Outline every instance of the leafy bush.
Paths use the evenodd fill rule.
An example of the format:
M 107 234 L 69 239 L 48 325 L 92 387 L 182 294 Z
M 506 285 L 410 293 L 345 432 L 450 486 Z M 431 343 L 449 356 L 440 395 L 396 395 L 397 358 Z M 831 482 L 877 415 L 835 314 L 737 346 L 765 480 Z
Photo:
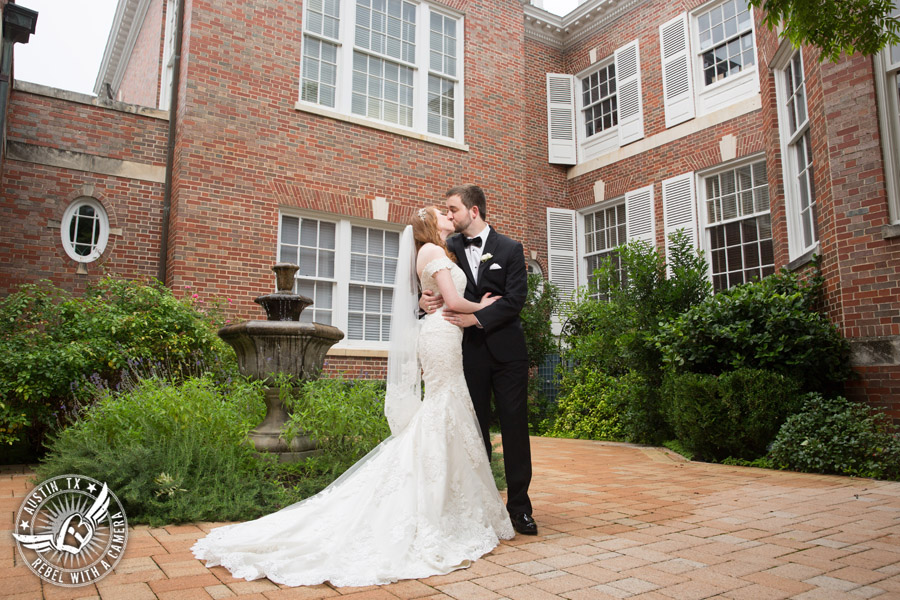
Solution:
M 801 411 L 787 419 L 775 439 L 769 455 L 774 464 L 782 468 L 805 472 L 828 473 L 883 479 L 900 480 L 900 434 L 883 413 L 875 413 L 866 405 L 850 401 L 843 397 L 828 398 L 816 393 L 806 396 Z
M 288 378 L 281 377 L 281 392 L 290 413 L 290 418 L 285 428 L 284 438 L 291 439 L 294 435 L 305 434 L 316 440 L 322 452 L 349 466 L 367 453 L 391 434 L 384 412 L 384 382 L 369 380 L 346 380 L 340 376 L 304 382 L 297 389 L 290 385 Z
M 9 443 L 21 438 L 23 433 L 21 414 L 27 415 L 29 441 L 37 448 L 46 432 L 54 428 L 61 413 L 71 409 L 79 384 L 92 376 L 96 382 L 118 383 L 122 370 L 134 365 L 135 361 L 165 361 L 170 372 L 183 371 L 188 374 L 213 366 L 235 373 L 234 352 L 217 337 L 215 327 L 218 323 L 215 309 L 200 310 L 204 306 L 193 298 L 178 300 L 167 288 L 155 282 L 145 283 L 107 277 L 88 288 L 82 296 L 76 297 L 46 282 L 25 285 L 0 301 L 0 400 L 5 408 L 0 413 L 0 426 L 4 431 L 2 441 Z
M 632 241 L 616 250 L 621 271 L 611 259 L 605 260 L 595 275 L 593 287 L 582 291 L 577 301 L 566 305 L 563 333 L 568 345 L 564 357 L 565 361 L 615 377 L 633 374 L 628 394 L 623 394 L 619 412 L 626 415 L 622 431 L 628 441 L 658 443 L 667 437 L 666 424 L 660 408 L 659 386 L 663 375 L 660 349 L 655 343 L 655 337 L 661 325 L 707 297 L 712 289 L 706 277 L 706 263 L 702 256 L 696 253 L 687 237 L 680 231 L 671 236 L 668 265 L 656 248 L 642 242 Z
M 291 413 L 282 437 L 289 440 L 298 435 L 307 435 L 317 441 L 319 453 L 299 463 L 277 465 L 277 476 L 291 491 L 293 496 L 299 498 L 308 497 L 322 490 L 358 460 L 391 434 L 383 413 L 384 397 L 384 381 L 346 380 L 342 376 L 330 377 L 295 384 L 290 377 L 281 375 L 277 380 L 282 400 Z
M 261 386 L 239 380 L 227 386 L 217 385 L 208 376 L 177 383 L 153 378 L 141 380 L 133 390 L 118 394 L 102 389 L 100 399 L 85 409 L 76 421 L 50 440 L 48 454 L 36 470 L 40 479 L 68 473 L 79 473 L 107 482 L 122 502 L 131 522 L 155 525 L 189 521 L 248 519 L 267 513 L 284 504 L 288 498 L 282 488 L 268 472 L 269 467 L 257 458 L 246 437 L 247 432 L 264 418 Z
M 562 392 L 558 403 L 556 419 L 549 433 L 554 436 L 588 439 L 619 439 L 620 427 L 610 397 L 618 392 L 616 378 L 585 367 L 578 367 L 564 378 Z
M 703 301 L 672 321 L 662 325 L 655 340 L 665 362 L 677 370 L 716 375 L 735 369 L 751 368 L 775 371 L 799 381 L 803 390 L 827 392 L 841 389 L 842 384 L 851 374 L 849 363 L 849 345 L 826 317 L 813 310 L 820 298 L 821 277 L 805 282 L 787 271 L 760 281 L 729 288 Z
M 766 449 L 787 417 L 798 409 L 797 383 L 781 374 L 765 370 L 739 369 L 718 376 L 692 373 L 670 374 L 664 379 L 663 394 L 666 399 L 666 414 L 678 440 L 698 458 L 706 460 L 721 460 L 727 457 L 754 459 L 765 453 Z
M 545 397 L 538 374 L 538 368 L 549 354 L 556 350 L 556 341 L 553 335 L 551 319 L 559 304 L 559 292 L 556 286 L 538 274 L 528 274 L 528 291 L 524 306 L 520 314 L 521 321 L 524 332 L 529 361 L 528 398 L 528 421 L 530 431 L 534 434 L 543 433 L 555 409 L 555 402 Z
M 531 273 L 528 277 L 528 289 L 526 299 L 520 316 L 525 336 L 530 365 L 533 368 L 541 364 L 545 355 L 555 351 L 556 342 L 552 333 L 551 318 L 559 303 L 559 292 L 556 286 L 539 275 Z

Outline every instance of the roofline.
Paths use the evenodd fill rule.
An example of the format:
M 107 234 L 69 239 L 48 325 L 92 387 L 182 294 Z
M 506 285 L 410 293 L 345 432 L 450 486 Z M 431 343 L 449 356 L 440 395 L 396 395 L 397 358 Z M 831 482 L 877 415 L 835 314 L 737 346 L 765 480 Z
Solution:
M 94 94 L 100 97 L 104 83 L 109 83 L 113 90 L 118 90 L 123 78 L 137 39 L 143 25 L 151 0 L 119 0 L 107 41 L 94 87 Z
M 530 4 L 524 5 L 525 37 L 537 40 L 561 49 L 565 49 L 592 34 L 597 30 L 608 25 L 624 13 L 647 0 L 587 0 L 565 16 L 558 16 Z

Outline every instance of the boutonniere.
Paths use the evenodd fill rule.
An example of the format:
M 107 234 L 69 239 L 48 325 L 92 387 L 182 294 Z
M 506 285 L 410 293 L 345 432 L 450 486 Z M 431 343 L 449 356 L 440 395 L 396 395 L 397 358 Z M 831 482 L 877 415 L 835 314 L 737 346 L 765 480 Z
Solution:
M 483 254 L 480 260 L 481 264 L 491 259 L 494 256 L 490 253 L 487 253 Z

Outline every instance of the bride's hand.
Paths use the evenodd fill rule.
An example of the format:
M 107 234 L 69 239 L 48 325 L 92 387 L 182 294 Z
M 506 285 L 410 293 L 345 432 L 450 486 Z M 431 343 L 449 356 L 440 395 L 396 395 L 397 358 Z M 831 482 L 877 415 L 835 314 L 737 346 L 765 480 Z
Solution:
M 482 309 L 492 304 L 498 300 L 502 298 L 502 296 L 495 296 L 488 292 L 482 298 L 479 304 Z

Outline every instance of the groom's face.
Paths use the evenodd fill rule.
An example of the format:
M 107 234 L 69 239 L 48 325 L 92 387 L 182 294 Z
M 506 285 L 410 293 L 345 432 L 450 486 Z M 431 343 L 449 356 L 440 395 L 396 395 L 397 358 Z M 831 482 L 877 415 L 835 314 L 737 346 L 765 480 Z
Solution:
M 447 215 L 453 224 L 454 228 L 456 232 L 463 232 L 468 228 L 472 221 L 471 210 L 467 209 L 461 199 L 458 195 L 454 195 L 447 198 L 446 202 L 447 208 Z

